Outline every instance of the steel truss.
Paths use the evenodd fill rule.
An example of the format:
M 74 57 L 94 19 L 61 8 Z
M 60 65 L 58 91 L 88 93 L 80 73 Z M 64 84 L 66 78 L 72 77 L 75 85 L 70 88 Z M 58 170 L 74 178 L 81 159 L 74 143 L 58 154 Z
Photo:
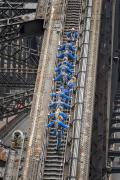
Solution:
M 25 110 L 29 110 L 31 106 L 32 99 L 34 90 L 32 89 L 29 90 L 21 93 L 18 93 L 14 95 L 7 96 L 3 98 L 0 98 L 0 119 L 3 120 L 1 119 L 6 118 L 12 116 L 21 112 Z
M 34 4 L 33 2 L 31 7 L 30 4 L 22 0 L 20 1 L 9 1 L 3 0 L 5 1 L 0 2 L 0 17 L 1 19 L 5 19 L 8 18 L 8 19 L 18 16 L 26 14 L 35 12 L 37 3 L 35 2 Z
M 1 40 L 0 49 L 0 86 L 5 87 L 3 86 L 12 87 L 33 87 L 35 82 L 38 63 L 39 59 L 39 55 L 37 51 L 38 47 L 31 47 L 31 46 L 28 42 L 30 38 L 27 38 L 23 37 L 22 39 L 18 38 L 22 35 L 20 33 L 21 27 L 22 29 L 21 23 L 25 23 L 32 19 L 28 18 L 29 14 L 32 18 L 31 13 L 36 12 L 37 2 L 33 2 L 23 0 L 17 1 L 19 0 L 7 0 L 3 0 L 0 4 L 0 42 Z M 33 39 L 31 36 L 32 42 L 35 38 L 35 36 L 33 33 Z M 31 44 L 35 44 L 39 43 L 34 41 L 35 42 Z
M 36 20 L 36 9 L 38 5 L 38 0 L 4 0 L 0 2 L 0 42 L 1 40 L 0 49 L 0 80 L 1 94 L 10 93 L 14 87 L 16 91 L 20 88 L 24 88 L 26 89 L 33 88 L 35 83 L 37 71 L 39 60 L 39 50 L 41 45 L 43 33 L 43 18 L 40 22 L 42 35 L 38 35 L 32 30 L 32 34 L 24 34 L 24 26 L 31 30 L 31 25 L 34 21 L 37 25 Z M 24 91 L 24 92 L 0 99 L 1 104 L 0 107 L 0 115 L 1 119 L 7 117 L 11 116 L 20 112 L 26 109 L 28 110 L 30 108 L 32 99 L 33 90 L 28 91 Z M 2 89 L 5 90 L 2 93 Z M 19 107 L 17 106 L 22 105 Z
M 36 3 L 32 3 L 35 5 L 30 6 L 30 3 L 26 3 L 24 2 L 26 1 L 22 0 L 18 2 L 17 0 L 13 1 L 8 1 L 4 0 L 3 2 L 0 2 L 0 40 L 1 42 L 12 41 L 12 40 L 17 38 L 20 37 L 20 33 L 23 33 L 21 29 L 22 29 L 22 23 L 24 23 L 32 20 L 35 19 L 36 5 Z
M 37 68 L 39 57 L 38 51 L 34 49 L 32 49 L 28 47 L 22 46 L 21 44 L 17 45 L 19 44 L 10 43 L 12 44 L 3 44 L 5 45 L 1 46 L 0 51 L 0 59 L 4 58 L 4 60 L 8 60 L 13 62 L 16 61 L 16 62 L 19 66 L 24 65 L 24 70 L 27 66 L 27 68 L 31 68 L 33 69 Z M 8 68 L 4 69 L 5 70 Z M 1 67 L 0 69 L 1 71 Z M 2 68 L 2 65 L 1 66 Z
M 32 86 L 32 87 L 34 86 L 37 70 L 39 60 L 39 56 L 38 51 L 24 46 L 20 44 L 19 45 L 12 43 L 10 44 L 4 44 L 0 49 L 0 86 L 7 86 L 12 87 L 17 86 L 21 87 L 28 86 L 28 87 Z

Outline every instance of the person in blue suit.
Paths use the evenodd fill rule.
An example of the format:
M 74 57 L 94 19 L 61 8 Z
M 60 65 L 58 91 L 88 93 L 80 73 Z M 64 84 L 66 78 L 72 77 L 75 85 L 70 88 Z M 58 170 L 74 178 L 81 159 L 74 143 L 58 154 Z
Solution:
M 57 66 L 55 69 L 55 73 L 56 71 L 59 75 L 61 72 L 62 71 L 63 71 L 71 75 L 74 73 L 74 70 L 71 70 L 67 65 L 63 64 L 60 65 L 62 66 Z
M 63 102 L 60 98 L 58 101 L 52 101 L 49 105 L 50 110 L 51 109 L 55 109 L 61 106 L 64 108 L 62 109 L 68 109 L 69 111 L 72 107 L 73 106 L 68 103 Z
M 72 79 L 68 81 L 67 85 L 69 89 L 72 89 L 76 87 L 76 78 L 74 76 L 71 78 Z
M 59 116 L 58 119 L 55 120 L 51 122 L 47 125 L 48 128 L 53 127 L 54 127 L 54 131 L 49 134 L 56 136 L 57 140 L 57 150 L 60 148 L 61 144 L 61 140 L 64 133 L 64 129 L 68 129 L 69 127 L 69 126 L 64 124 L 61 120 L 61 116 Z
M 71 96 L 73 92 L 73 90 L 69 88 L 70 87 L 65 88 L 62 86 L 60 86 L 61 91 L 66 95 L 69 96 Z
M 57 67 L 59 67 L 63 64 L 69 67 L 69 69 L 72 69 L 70 70 L 74 69 L 75 65 L 69 62 L 67 57 L 64 57 L 64 61 L 59 63 Z
M 73 43 L 66 43 L 65 45 L 65 43 L 61 45 L 60 46 L 58 49 L 58 51 L 61 51 L 70 50 L 74 52 L 75 51 L 77 51 L 77 47 L 76 49 Z
M 78 37 L 78 31 L 77 33 L 73 27 L 71 30 L 71 31 L 66 33 L 66 35 L 68 39 L 68 40 L 72 41 L 76 41 Z
M 59 76 L 57 76 L 52 80 L 56 81 L 60 81 L 64 83 L 68 82 L 72 77 L 72 76 L 63 71 L 59 74 L 57 75 Z
M 55 127 L 55 129 L 58 129 L 59 126 L 65 129 L 69 128 L 69 126 L 64 124 L 63 122 L 58 119 L 56 120 L 55 120 L 51 122 L 47 125 L 48 128 L 53 127 Z
M 70 51 L 66 50 L 65 52 L 57 55 L 56 57 L 60 59 L 64 59 L 62 58 L 67 57 L 71 60 L 75 61 L 77 59 L 77 55 L 76 57 L 75 53 L 73 53 Z
M 48 118 L 52 118 L 54 121 L 54 119 L 58 119 L 58 116 L 61 116 L 63 119 L 63 121 L 67 120 L 69 117 L 66 113 L 62 112 L 63 109 L 64 108 L 61 107 L 57 108 L 57 110 L 55 112 L 48 114 Z
M 73 98 L 69 96 L 67 96 L 63 91 L 62 93 L 61 88 L 59 91 L 51 93 L 50 95 L 51 97 L 55 97 L 57 99 L 61 98 L 61 100 L 67 103 L 68 102 Z

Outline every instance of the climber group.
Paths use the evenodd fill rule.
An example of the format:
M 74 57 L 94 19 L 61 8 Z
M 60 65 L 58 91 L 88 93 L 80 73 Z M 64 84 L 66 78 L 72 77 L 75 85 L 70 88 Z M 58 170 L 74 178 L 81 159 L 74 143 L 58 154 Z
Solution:
M 78 38 L 78 34 L 75 30 L 73 27 L 70 32 L 66 33 L 67 38 L 67 42 L 60 44 L 58 48 L 58 53 L 56 57 L 58 59 L 58 63 L 56 67 L 55 68 L 55 74 L 56 74 L 53 80 L 55 83 L 55 85 L 56 89 L 50 95 L 52 100 L 51 101 L 49 104 L 50 113 L 48 114 L 48 118 L 49 122 L 47 126 L 49 128 L 51 128 L 50 134 L 57 137 L 57 149 L 58 151 L 61 146 L 61 140 L 64 135 L 65 129 L 68 129 L 69 127 L 68 121 L 70 117 L 70 115 L 69 114 L 72 107 L 72 100 L 73 92 L 76 86 L 75 67 L 75 63 L 77 59 L 76 53 L 77 51 L 76 42 Z

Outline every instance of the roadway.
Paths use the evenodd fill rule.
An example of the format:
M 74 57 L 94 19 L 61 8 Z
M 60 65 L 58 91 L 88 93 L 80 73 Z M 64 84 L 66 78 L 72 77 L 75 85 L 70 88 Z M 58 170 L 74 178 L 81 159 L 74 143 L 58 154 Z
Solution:
M 27 141 L 26 140 L 23 146 L 22 150 L 20 150 L 20 149 L 15 152 L 14 150 L 10 150 L 9 156 L 6 168 L 5 179 L 9 179 L 7 178 L 10 177 L 14 180 L 16 180 L 17 175 L 18 176 L 22 177 L 22 172 L 23 174 L 22 170 L 24 169 L 24 160 L 26 156 Z M 26 136 L 30 127 L 30 120 L 29 115 L 27 115 L 21 120 L 20 118 L 20 120 L 14 127 L 11 131 L 8 131 L 8 134 L 3 137 L 5 138 L 2 138 L 3 144 L 8 145 L 6 146 L 11 146 L 11 143 L 12 135 L 15 130 L 19 130 L 26 134 Z M 19 159 L 19 163 L 15 163 L 18 162 L 18 158 Z M 21 162 L 21 158 L 23 159 Z M 21 117 L 23 117 L 22 115 Z
M 30 128 L 29 123 L 30 125 L 29 120 L 29 116 L 26 117 L 15 126 L 6 136 L 2 139 L 4 144 L 10 146 L 11 142 L 12 135 L 15 130 L 21 130 L 23 133 L 28 132 L 29 128 Z

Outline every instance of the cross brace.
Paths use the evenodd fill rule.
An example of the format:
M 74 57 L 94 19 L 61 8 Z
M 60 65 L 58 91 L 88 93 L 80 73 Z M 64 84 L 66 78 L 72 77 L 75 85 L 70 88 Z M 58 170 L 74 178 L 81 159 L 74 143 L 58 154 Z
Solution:
M 0 98 L 0 119 L 2 120 L 4 118 L 12 116 L 21 112 L 26 109 L 30 109 L 33 95 L 34 90 L 32 89 L 29 90 L 25 92 L 19 93 L 18 93 L 14 95 L 7 96 L 3 98 Z

